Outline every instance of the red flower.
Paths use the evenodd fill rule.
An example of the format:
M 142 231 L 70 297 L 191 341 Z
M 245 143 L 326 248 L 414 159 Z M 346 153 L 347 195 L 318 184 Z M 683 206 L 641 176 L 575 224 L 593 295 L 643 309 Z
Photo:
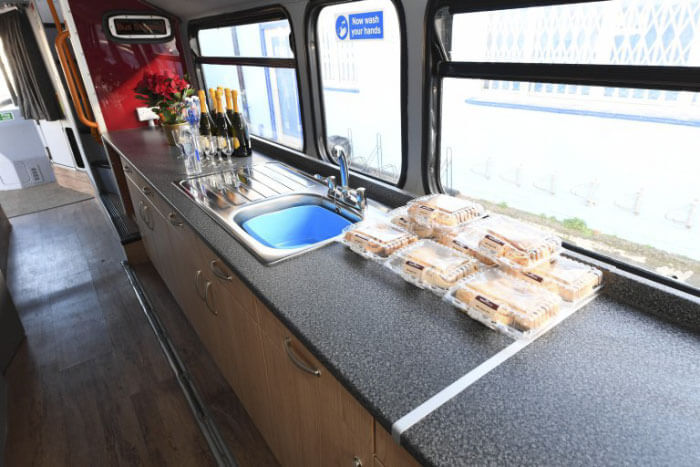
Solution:
M 163 118 L 177 121 L 167 123 L 175 123 L 181 118 L 180 115 L 185 107 L 185 103 L 184 99 L 193 93 L 187 80 L 169 71 L 165 71 L 161 73 L 154 73 L 144 72 L 142 78 L 137 84 L 134 90 L 138 99 L 145 101 L 148 106 L 152 108 Z

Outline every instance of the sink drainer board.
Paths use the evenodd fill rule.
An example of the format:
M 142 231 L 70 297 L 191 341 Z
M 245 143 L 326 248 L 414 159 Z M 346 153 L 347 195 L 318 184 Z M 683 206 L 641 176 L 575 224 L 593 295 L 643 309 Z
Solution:
M 226 229 L 239 241 L 265 263 L 272 264 L 322 246 L 334 240 L 346 226 L 362 219 L 362 214 L 351 208 L 341 207 L 327 197 L 328 189 L 327 185 L 302 172 L 279 162 L 269 162 L 241 168 L 221 168 L 220 172 L 188 178 L 173 183 L 211 217 Z M 368 208 L 365 213 L 374 212 Z

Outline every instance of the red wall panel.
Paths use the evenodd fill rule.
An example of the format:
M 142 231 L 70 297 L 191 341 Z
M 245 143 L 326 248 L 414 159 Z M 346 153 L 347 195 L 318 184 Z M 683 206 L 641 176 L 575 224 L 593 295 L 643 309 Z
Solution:
M 104 33 L 102 23 L 105 12 L 118 10 L 154 12 L 152 8 L 142 4 L 136 0 L 69 0 L 71 10 L 104 118 L 108 131 L 138 127 L 145 125 L 137 120 L 135 108 L 143 104 L 134 97 L 133 89 L 145 71 L 151 72 L 168 70 L 182 74 L 184 69 L 177 22 L 172 20 L 175 38 L 169 42 L 158 44 L 122 44 L 109 41 Z

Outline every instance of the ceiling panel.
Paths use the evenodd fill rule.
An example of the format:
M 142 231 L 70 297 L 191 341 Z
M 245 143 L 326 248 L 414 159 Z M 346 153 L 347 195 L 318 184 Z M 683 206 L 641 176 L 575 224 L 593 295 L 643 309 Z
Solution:
M 256 1 L 252 0 L 200 0 L 196 1 L 188 0 L 149 0 L 148 3 L 172 14 L 184 20 L 188 20 L 236 11 L 266 6 L 294 3 L 298 3 L 300 0 L 282 0 L 270 1 L 260 0 Z

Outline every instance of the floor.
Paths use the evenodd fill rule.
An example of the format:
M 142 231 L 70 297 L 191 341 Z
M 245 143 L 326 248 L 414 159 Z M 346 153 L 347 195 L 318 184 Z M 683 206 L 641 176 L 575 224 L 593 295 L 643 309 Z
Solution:
M 11 218 L 70 204 L 92 198 L 93 195 L 80 192 L 67 188 L 61 186 L 57 183 L 46 183 L 48 184 L 39 185 L 16 190 L 0 191 L 0 202 L 8 218 Z
M 6 374 L 9 385 L 9 427 L 6 456 L 6 466 L 159 465 L 214 465 L 214 460 L 137 301 L 120 263 L 123 258 L 120 246 L 95 199 L 13 218 L 8 265 L 8 284 L 28 335 Z M 146 264 L 136 268 L 147 292 L 205 398 L 224 438 L 240 465 L 275 465 L 274 459 L 234 394 L 225 383 L 152 266 Z
M 56 181 L 59 185 L 80 192 L 95 196 L 95 190 L 86 171 L 63 167 L 54 163 L 52 167 Z

